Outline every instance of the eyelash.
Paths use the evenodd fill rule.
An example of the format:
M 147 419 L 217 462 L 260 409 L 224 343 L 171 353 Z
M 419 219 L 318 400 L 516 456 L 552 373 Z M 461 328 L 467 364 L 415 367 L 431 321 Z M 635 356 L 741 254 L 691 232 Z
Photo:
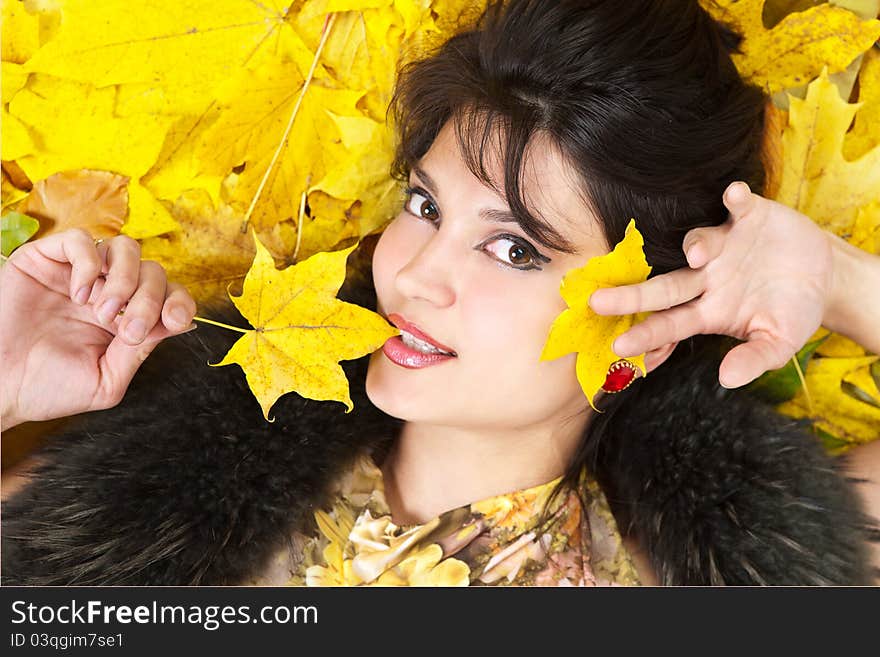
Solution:
M 530 243 L 515 235 L 506 233 L 494 236 L 480 245 L 481 247 L 494 240 L 503 239 L 511 242 L 515 245 L 521 247 L 532 260 L 532 264 L 527 266 L 521 266 L 500 260 L 493 256 L 493 258 L 510 268 L 523 271 L 534 270 L 543 270 L 543 268 L 535 264 L 538 260 L 543 258 Z M 414 196 L 420 196 L 433 205 L 435 209 L 435 213 L 439 215 L 439 210 L 436 210 L 437 204 L 426 190 L 418 187 L 407 187 L 405 190 L 404 209 L 410 214 L 418 219 L 434 224 L 436 220 L 422 216 L 420 212 L 415 211 L 411 209 L 410 204 Z

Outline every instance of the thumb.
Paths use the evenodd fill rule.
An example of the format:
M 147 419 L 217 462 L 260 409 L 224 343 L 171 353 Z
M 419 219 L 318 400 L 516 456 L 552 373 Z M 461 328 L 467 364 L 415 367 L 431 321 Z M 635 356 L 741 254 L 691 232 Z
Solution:
M 750 337 L 749 341 L 738 345 L 727 354 L 720 365 L 719 374 L 719 383 L 726 388 L 734 388 L 746 385 L 769 370 L 778 369 L 784 366 L 796 351 L 777 338 L 769 336 Z
M 729 211 L 732 220 L 735 221 L 753 210 L 759 201 L 760 197 L 752 193 L 749 187 L 745 182 L 737 181 L 729 185 L 726 189 L 723 195 L 723 201 L 725 206 Z
M 99 362 L 100 378 L 97 397 L 95 401 L 95 409 L 112 407 L 120 402 L 136 372 L 149 355 L 162 340 L 174 334 L 159 322 L 141 343 L 136 345 L 128 345 L 119 334 L 113 338 Z

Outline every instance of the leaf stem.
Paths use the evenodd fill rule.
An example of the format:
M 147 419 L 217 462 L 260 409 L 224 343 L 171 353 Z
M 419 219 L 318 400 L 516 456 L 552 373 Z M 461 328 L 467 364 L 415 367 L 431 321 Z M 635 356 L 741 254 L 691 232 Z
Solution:
M 294 262 L 296 262 L 301 243 L 302 227 L 302 221 L 304 216 L 307 197 L 307 191 L 304 191 L 301 197 L 301 201 L 297 221 L 297 238 L 293 258 Z
M 796 354 L 792 359 L 793 364 L 795 368 L 801 383 L 809 409 L 810 416 L 813 417 L 815 414 L 810 394 L 801 368 Z
M 246 334 L 250 331 L 219 322 L 201 317 L 195 316 L 193 319 L 196 321 L 202 322 L 237 332 Z
M 275 166 L 283 148 L 286 143 L 306 92 L 313 78 L 320 56 L 325 45 L 336 17 L 335 13 L 328 15 L 323 26 L 321 39 L 317 48 L 309 71 L 305 79 L 282 138 L 264 175 L 245 215 L 242 227 L 242 233 L 246 232 L 252 214 L 271 173 Z

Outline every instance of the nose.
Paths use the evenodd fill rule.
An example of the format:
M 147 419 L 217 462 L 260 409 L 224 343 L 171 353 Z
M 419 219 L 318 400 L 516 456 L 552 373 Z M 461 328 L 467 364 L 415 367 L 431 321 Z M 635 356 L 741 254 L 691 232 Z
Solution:
M 395 280 L 399 293 L 411 299 L 420 299 L 438 307 L 448 307 L 455 302 L 455 293 L 453 285 L 454 258 L 450 250 L 452 246 L 449 239 L 445 244 L 438 232 L 429 238 L 406 264 L 398 271 Z

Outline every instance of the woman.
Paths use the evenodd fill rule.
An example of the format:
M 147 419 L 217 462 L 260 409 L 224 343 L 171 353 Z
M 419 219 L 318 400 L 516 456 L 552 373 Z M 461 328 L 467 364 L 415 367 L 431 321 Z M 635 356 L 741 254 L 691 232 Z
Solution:
M 876 350 L 877 298 L 862 298 L 853 280 L 879 280 L 877 260 L 852 250 L 808 221 L 728 183 L 742 179 L 759 191 L 763 97 L 740 81 L 726 51 L 729 37 L 693 2 L 518 2 L 490 9 L 479 30 L 455 36 L 433 56 L 402 71 L 393 107 L 400 138 L 396 169 L 409 183 L 402 213 L 385 229 L 371 257 L 376 309 L 410 336 L 390 340 L 381 351 L 348 365 L 356 411 L 350 416 L 288 395 L 274 425 L 259 424 L 240 379 L 179 366 L 188 348 L 204 361 L 195 333 L 175 352 L 147 360 L 119 410 L 88 420 L 42 455 L 46 463 L 4 510 L 4 575 L 7 583 L 585 584 L 614 583 L 864 583 L 870 574 L 862 515 L 854 493 L 808 433 L 742 395 L 715 392 L 717 342 L 689 338 L 700 331 L 749 339 L 726 356 L 720 381 L 736 387 L 785 362 L 823 322 Z M 38 241 L 18 251 L 3 271 L 4 424 L 113 406 L 156 343 L 189 327 L 195 304 L 153 264 L 140 262 L 134 243 L 121 237 L 96 249 L 88 237 L 73 232 Z M 641 286 L 593 295 L 599 313 L 668 308 L 617 340 L 619 356 L 647 352 L 648 377 L 602 401 L 603 415 L 592 413 L 574 374 L 574 356 L 538 361 L 551 322 L 565 307 L 558 290 L 564 273 L 617 244 L 635 215 L 655 277 Z M 52 297 L 54 305 L 45 320 L 23 312 Z M 50 405 L 44 397 L 49 381 L 71 382 Z M 352 287 L 346 293 L 366 306 L 373 301 Z M 799 246 L 779 252 L 774 239 Z M 634 570 L 631 552 L 646 556 Z M 37 357 L 50 344 L 51 360 Z

